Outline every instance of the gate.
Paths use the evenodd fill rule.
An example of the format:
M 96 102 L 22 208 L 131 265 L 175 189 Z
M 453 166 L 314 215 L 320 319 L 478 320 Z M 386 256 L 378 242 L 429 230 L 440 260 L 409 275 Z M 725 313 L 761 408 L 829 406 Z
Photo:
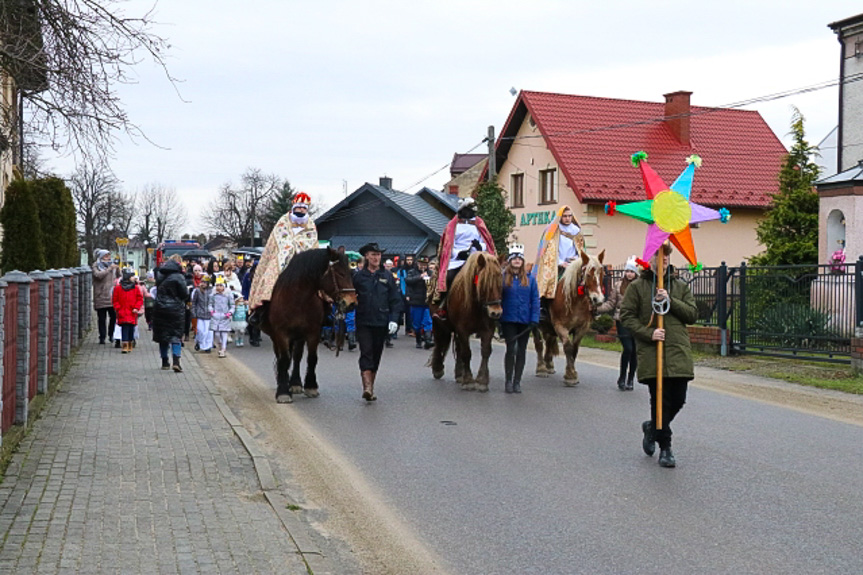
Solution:
M 18 316 L 18 293 L 19 285 L 9 281 L 6 290 L 6 305 L 4 315 L 4 330 L 5 340 L 3 356 L 4 366 L 2 391 L 3 397 L 2 424 L 2 430 L 6 432 L 13 424 L 15 419 L 16 399 L 17 355 Z

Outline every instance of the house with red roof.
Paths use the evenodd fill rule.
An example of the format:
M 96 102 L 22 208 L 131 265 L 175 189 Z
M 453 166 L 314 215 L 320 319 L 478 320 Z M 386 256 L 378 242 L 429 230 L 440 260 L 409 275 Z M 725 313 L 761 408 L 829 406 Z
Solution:
M 629 255 L 642 253 L 647 226 L 628 217 L 605 215 L 605 202 L 623 203 L 647 199 L 639 170 L 631 165 L 631 154 L 641 150 L 647 152 L 649 165 L 670 185 L 686 166 L 685 159 L 694 153 L 702 158 L 702 166 L 695 172 L 691 200 L 714 208 L 727 207 L 733 215 L 729 223 L 707 222 L 693 236 L 698 258 L 705 266 L 719 265 L 723 260 L 733 265 L 763 250 L 756 237 L 756 223 L 770 205 L 772 195 L 778 191 L 778 177 L 782 158 L 788 152 L 757 111 L 690 106 L 690 92 L 681 91 L 666 94 L 664 103 L 521 91 L 496 143 L 498 182 L 507 192 L 509 206 L 516 216 L 515 238 L 531 253 L 538 245 L 541 232 L 563 205 L 570 206 L 584 233 L 586 249 L 591 253 L 606 252 L 605 263 L 621 266 Z M 676 252 L 671 262 L 681 266 L 686 262 Z

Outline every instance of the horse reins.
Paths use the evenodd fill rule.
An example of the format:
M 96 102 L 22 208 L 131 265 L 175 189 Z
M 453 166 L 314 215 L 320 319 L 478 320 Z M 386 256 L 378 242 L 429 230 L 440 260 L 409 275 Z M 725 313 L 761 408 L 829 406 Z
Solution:
M 354 293 L 357 291 L 353 288 L 338 288 L 338 284 L 334 269 L 334 265 L 338 262 L 330 261 L 328 265 L 328 269 L 324 273 L 321 278 L 322 282 L 328 275 L 332 278 L 333 285 L 336 295 L 344 293 Z M 321 299 L 330 304 L 334 303 L 334 298 L 328 294 L 323 290 L 318 290 L 318 294 Z

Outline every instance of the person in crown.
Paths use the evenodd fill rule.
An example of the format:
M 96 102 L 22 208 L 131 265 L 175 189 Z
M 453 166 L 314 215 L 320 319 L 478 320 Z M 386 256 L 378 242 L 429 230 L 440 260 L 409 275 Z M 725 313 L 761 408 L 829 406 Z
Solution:
M 309 214 L 311 199 L 309 195 L 300 191 L 294 197 L 291 211 L 281 217 L 272 230 L 252 280 L 248 301 L 250 312 L 247 322 L 253 327 L 259 326 L 266 311 L 276 280 L 296 253 L 318 248 L 318 239 L 316 227 Z
M 536 279 L 541 300 L 543 316 L 547 316 L 548 303 L 554 299 L 558 282 L 571 262 L 578 258 L 584 246 L 584 238 L 579 224 L 569 206 L 562 206 L 558 212 L 557 216 L 546 228 L 542 234 L 537 257 L 532 273 Z
M 483 220 L 477 216 L 476 202 L 471 196 L 459 200 L 459 207 L 455 217 L 450 221 L 442 234 L 438 252 L 440 256 L 440 267 L 435 283 L 436 294 L 432 304 L 437 306 L 436 317 L 442 319 L 446 317 L 446 295 L 454 279 L 470 255 L 475 251 L 484 251 L 496 256 L 494 241 Z

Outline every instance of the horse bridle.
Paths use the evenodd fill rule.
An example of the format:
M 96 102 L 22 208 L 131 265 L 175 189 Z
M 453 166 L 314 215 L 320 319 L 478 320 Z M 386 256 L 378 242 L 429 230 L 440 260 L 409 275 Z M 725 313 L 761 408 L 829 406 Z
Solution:
M 480 300 L 481 305 L 486 309 L 491 306 L 496 305 L 501 305 L 502 300 L 492 300 L 484 302 Z M 473 282 L 479 292 L 479 286 L 478 287 L 479 279 L 479 275 L 480 274 L 476 273 Z M 477 293 L 478 297 L 481 294 Z
M 336 293 L 335 295 L 339 295 L 345 293 L 354 293 L 357 291 L 353 288 L 338 288 L 338 282 L 334 270 L 334 266 L 337 262 L 331 260 L 328 264 L 328 269 L 324 273 L 321 278 L 322 281 L 329 276 L 331 277 L 333 283 L 333 287 Z M 332 304 L 334 301 L 334 297 L 329 295 L 322 288 L 319 292 L 319 297 L 328 303 Z

